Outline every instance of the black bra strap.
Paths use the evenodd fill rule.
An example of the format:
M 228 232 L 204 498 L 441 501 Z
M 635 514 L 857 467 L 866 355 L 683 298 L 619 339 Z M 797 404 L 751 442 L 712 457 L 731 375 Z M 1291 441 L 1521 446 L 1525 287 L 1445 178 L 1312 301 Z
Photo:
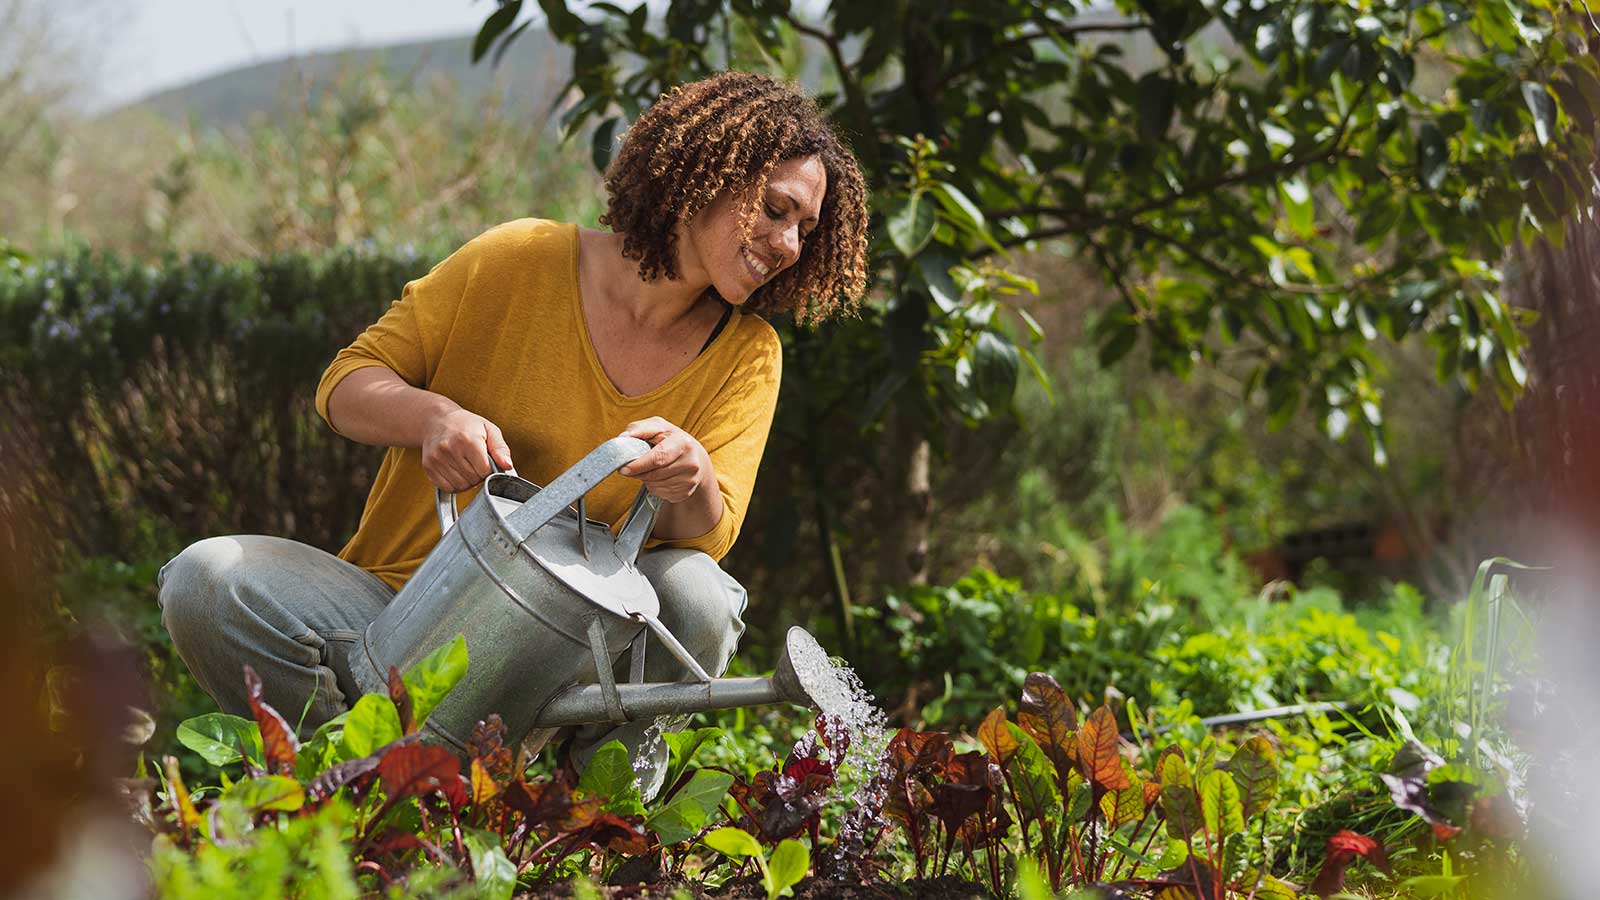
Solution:
M 724 303 L 724 308 L 721 317 L 702 347 L 698 353 L 704 353 L 711 345 L 717 337 L 723 330 L 730 320 L 733 309 L 732 304 Z

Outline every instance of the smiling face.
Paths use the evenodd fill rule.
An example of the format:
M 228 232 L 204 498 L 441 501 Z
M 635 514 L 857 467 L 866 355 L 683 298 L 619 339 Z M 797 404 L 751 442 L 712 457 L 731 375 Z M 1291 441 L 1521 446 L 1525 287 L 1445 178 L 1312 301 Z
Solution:
M 827 186 L 826 169 L 816 155 L 782 161 L 772 172 L 759 197 L 752 196 L 753 190 L 721 192 L 683 227 L 678 243 L 680 268 L 684 275 L 705 277 L 725 301 L 737 305 L 744 303 L 757 290 L 800 259 L 806 237 L 817 227 Z M 754 205 L 754 212 L 747 243 L 741 225 L 742 214 Z

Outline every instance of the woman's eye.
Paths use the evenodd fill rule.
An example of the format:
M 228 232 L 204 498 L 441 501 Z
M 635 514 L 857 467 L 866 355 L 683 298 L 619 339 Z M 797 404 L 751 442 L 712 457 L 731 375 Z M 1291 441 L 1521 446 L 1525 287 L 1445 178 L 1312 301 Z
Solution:
M 782 213 L 770 205 L 765 205 L 765 211 L 768 217 L 774 220 L 780 220 L 784 217 Z

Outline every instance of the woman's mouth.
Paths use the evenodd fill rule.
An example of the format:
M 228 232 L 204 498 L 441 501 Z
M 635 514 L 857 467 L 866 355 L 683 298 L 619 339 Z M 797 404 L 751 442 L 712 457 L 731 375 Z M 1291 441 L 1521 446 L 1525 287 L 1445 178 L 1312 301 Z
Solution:
M 771 273 L 771 267 L 764 263 L 747 249 L 742 249 L 741 255 L 747 266 L 753 274 L 758 282 L 764 282 Z

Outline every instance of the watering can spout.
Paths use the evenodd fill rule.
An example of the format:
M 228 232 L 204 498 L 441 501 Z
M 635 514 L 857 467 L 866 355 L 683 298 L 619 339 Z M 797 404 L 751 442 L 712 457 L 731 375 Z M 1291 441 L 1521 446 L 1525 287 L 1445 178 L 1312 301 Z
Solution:
M 608 687 L 615 692 L 616 707 L 608 707 L 605 684 L 576 685 L 554 696 L 535 717 L 534 727 L 555 727 L 607 721 L 615 718 L 611 710 L 619 707 L 626 721 L 785 702 L 814 708 L 818 705 L 815 697 L 835 675 L 824 651 L 809 633 L 796 625 L 789 630 L 783 653 L 771 677 L 724 677 L 702 682 L 616 684 Z

